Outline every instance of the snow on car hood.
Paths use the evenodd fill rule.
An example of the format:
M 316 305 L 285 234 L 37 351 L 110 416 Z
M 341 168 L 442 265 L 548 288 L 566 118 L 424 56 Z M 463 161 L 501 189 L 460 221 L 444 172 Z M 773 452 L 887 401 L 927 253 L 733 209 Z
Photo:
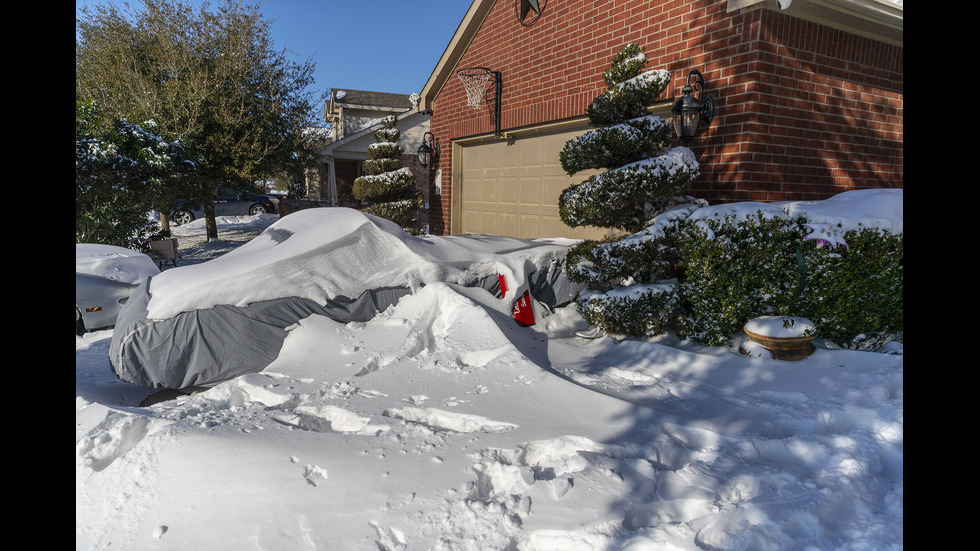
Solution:
M 405 287 L 414 291 L 427 284 L 438 281 L 463 284 L 497 273 L 506 275 L 514 288 L 523 281 L 526 261 L 542 266 L 564 255 L 571 240 L 524 240 L 492 236 L 412 237 L 392 222 L 348 208 L 316 208 L 298 211 L 282 218 L 245 245 L 211 261 L 167 270 L 150 281 L 147 311 L 149 319 L 167 319 L 182 312 L 222 305 L 245 306 L 254 302 L 291 297 L 307 298 L 321 304 L 338 297 L 355 298 L 365 291 L 388 287 Z
M 160 270 L 149 256 L 131 249 L 115 246 L 99 244 L 76 244 L 76 273 L 92 275 L 130 284 L 138 284 L 149 277 L 159 274 Z

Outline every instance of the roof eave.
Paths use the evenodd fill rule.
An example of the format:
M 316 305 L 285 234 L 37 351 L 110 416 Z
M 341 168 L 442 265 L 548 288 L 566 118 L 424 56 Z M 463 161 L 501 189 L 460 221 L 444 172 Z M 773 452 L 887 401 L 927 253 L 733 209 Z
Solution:
M 903 47 L 903 6 L 887 0 L 790 0 L 785 8 L 781 8 L 776 0 L 728 0 L 727 12 L 743 12 L 761 8 L 780 12 L 794 17 L 893 45 Z
M 497 0 L 474 0 L 466 13 L 449 43 L 424 86 L 420 95 L 418 110 L 422 112 L 431 112 L 433 108 L 435 99 L 447 81 L 452 75 L 459 61 L 495 3 Z

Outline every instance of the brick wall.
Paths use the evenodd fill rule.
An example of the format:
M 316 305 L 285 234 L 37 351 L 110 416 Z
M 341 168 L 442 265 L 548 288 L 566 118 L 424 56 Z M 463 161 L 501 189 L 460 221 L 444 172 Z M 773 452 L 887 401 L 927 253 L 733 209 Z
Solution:
M 726 0 L 625 2 L 614 0 L 549 1 L 545 13 L 532 27 L 522 27 L 515 19 L 513 2 L 498 0 L 456 68 L 481 66 L 502 72 L 503 87 L 501 129 L 505 130 L 583 115 L 589 103 L 606 89 L 600 76 L 623 45 L 634 41 L 646 49 L 649 69 L 668 69 L 674 77 L 661 99 L 677 98 L 691 68 L 703 73 L 707 92 L 715 98 L 718 113 L 708 132 L 689 144 L 702 162 L 702 174 L 693 192 L 713 203 L 748 200 L 768 201 L 824 198 L 848 189 L 903 186 L 903 49 L 761 9 L 740 15 L 726 13 Z M 452 164 L 451 140 L 494 131 L 488 109 L 473 110 L 466 105 L 465 91 L 454 73 L 439 93 L 430 122 L 431 131 L 443 144 L 440 165 L 446 173 Z M 445 233 L 449 229 L 451 188 L 445 180 L 440 197 L 432 197 L 430 222 L 432 233 Z

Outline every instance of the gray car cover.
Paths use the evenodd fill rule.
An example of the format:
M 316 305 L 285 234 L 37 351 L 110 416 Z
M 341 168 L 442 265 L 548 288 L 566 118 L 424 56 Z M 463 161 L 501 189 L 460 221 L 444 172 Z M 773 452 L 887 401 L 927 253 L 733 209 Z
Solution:
M 154 320 L 148 318 L 147 306 L 153 291 L 153 277 L 142 283 L 130 298 L 117 321 L 110 345 L 110 362 L 120 380 L 151 388 L 186 389 L 192 387 L 207 386 L 245 374 L 262 371 L 278 356 L 290 326 L 313 314 L 323 315 L 343 323 L 367 321 L 411 292 L 408 288 L 394 287 L 369 290 L 354 298 L 337 297 L 323 305 L 305 298 L 286 298 L 254 303 L 244 307 L 224 305 L 185 312 L 168 319 Z M 579 289 L 563 275 L 563 264 L 555 262 L 550 268 L 539 268 L 527 262 L 527 287 L 535 299 L 551 308 L 573 301 Z M 498 277 L 484 277 L 472 284 L 500 297 L 501 291 Z

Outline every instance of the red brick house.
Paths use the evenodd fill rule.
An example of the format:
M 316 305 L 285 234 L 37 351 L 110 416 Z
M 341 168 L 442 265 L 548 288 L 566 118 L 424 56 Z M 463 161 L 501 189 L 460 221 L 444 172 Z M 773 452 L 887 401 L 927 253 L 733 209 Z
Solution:
M 489 233 L 527 237 L 590 237 L 598 233 L 567 228 L 557 216 L 557 197 L 565 187 L 586 178 L 580 174 L 570 177 L 560 170 L 558 153 L 568 139 L 589 130 L 584 114 L 589 103 L 606 89 L 600 76 L 623 45 L 634 41 L 646 50 L 648 69 L 668 69 L 674 77 L 667 90 L 650 111 L 667 119 L 691 69 L 703 73 L 707 95 L 713 96 L 718 111 L 709 129 L 689 144 L 701 163 L 701 176 L 692 193 L 711 202 L 801 200 L 821 199 L 854 188 L 903 187 L 903 8 L 900 0 L 474 0 L 422 91 L 419 110 L 431 114 L 430 130 L 443 148 L 430 193 L 430 225 L 432 234 Z M 483 66 L 501 74 L 499 121 L 490 107 L 470 108 L 457 70 Z

